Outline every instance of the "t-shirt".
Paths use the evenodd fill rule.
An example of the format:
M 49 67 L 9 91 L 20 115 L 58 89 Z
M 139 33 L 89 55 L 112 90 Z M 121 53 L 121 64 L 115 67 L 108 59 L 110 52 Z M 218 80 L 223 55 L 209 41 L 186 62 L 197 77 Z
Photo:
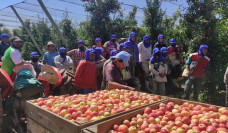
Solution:
M 13 71 L 14 66 L 22 62 L 21 54 L 19 50 L 12 47 L 10 47 L 5 51 L 4 56 L 2 61 L 2 65 L 1 68 L 7 72 L 10 77 Z
M 147 48 L 144 46 L 143 42 L 142 42 L 138 44 L 139 52 L 139 60 L 140 62 L 145 61 L 151 58 L 152 56 L 152 50 L 151 46 Z
M 54 66 L 55 66 L 55 64 L 54 60 L 55 56 L 58 56 L 60 54 L 56 51 L 51 53 L 50 52 L 46 52 L 45 55 L 44 55 L 42 60 L 47 62 L 47 65 Z
M 204 76 L 204 70 L 208 67 L 210 60 L 207 56 L 203 56 L 202 58 L 195 67 L 191 75 L 191 76 L 201 78 L 205 77 Z M 196 62 L 199 58 L 200 57 L 198 53 L 193 53 L 193 55 L 192 53 L 186 62 L 186 65 L 190 65 L 193 61 Z
M 113 62 L 111 62 L 105 66 L 103 76 L 102 87 L 100 88 L 105 89 L 106 87 L 106 85 L 108 81 L 115 82 L 122 84 L 123 84 L 122 77 L 123 77 L 121 72 L 120 69 L 119 69 L 115 66 Z

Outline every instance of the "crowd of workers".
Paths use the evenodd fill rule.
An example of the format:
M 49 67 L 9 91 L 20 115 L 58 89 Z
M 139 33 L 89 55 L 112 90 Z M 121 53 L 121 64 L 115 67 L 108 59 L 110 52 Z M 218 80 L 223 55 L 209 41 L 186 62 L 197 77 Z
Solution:
M 143 70 L 143 74 L 145 89 L 154 94 L 167 95 L 166 92 L 167 81 L 170 81 L 177 86 L 177 79 L 182 76 L 188 77 L 185 83 L 184 98 L 188 100 L 193 89 L 193 99 L 197 101 L 205 71 L 209 67 L 210 59 L 206 56 L 208 51 L 208 46 L 205 44 L 200 45 L 199 50 L 189 55 L 188 59 L 185 62 L 182 56 L 180 46 L 176 44 L 175 38 L 169 39 L 169 45 L 164 44 L 164 35 L 158 36 L 156 45 L 151 44 L 151 38 L 147 35 L 145 35 L 140 43 L 136 43 L 136 33 L 131 32 L 125 42 L 118 44 L 116 35 L 112 34 L 109 41 L 107 41 L 103 46 L 101 38 L 96 38 L 94 43 L 95 45 L 90 48 L 86 47 L 85 43 L 82 39 L 77 42 L 77 49 L 73 49 L 68 51 L 63 47 L 57 49 L 56 44 L 50 41 L 47 43 L 46 48 L 47 52 L 42 56 L 42 64 L 39 60 L 41 56 L 36 52 L 30 53 L 31 61 L 25 61 L 22 59 L 20 49 L 22 44 L 22 40 L 19 37 L 13 36 L 9 42 L 9 37 L 6 33 L 1 35 L 0 53 L 0 60 L 2 63 L 1 68 L 13 79 L 17 74 L 19 72 L 24 69 L 29 69 L 32 73 L 33 76 L 38 78 L 41 73 L 42 66 L 53 66 L 59 69 L 65 69 L 73 72 L 74 74 L 75 84 L 79 93 L 84 94 L 96 91 L 97 89 L 118 88 L 123 88 L 133 90 L 140 88 L 140 79 L 138 78 L 141 73 L 137 70 L 141 69 Z M 226 89 L 228 86 L 228 71 L 227 69 L 224 80 L 226 84 Z M 186 65 L 185 69 L 182 73 L 182 65 Z

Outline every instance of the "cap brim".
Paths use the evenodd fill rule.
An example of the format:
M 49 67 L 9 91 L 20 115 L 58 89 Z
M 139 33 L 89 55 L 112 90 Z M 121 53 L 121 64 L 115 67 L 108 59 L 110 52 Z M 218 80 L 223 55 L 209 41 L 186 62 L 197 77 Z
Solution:
M 129 65 L 128 61 L 124 60 L 123 61 L 124 64 L 127 68 Z
M 23 41 L 20 39 L 16 39 L 13 41 Z

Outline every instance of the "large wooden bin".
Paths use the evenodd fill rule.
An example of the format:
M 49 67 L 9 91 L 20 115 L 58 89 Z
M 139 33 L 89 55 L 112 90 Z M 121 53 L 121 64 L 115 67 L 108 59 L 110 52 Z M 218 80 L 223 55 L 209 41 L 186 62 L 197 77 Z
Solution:
M 148 106 L 162 102 L 164 102 L 168 100 L 168 97 L 163 96 L 159 96 L 161 100 L 156 102 L 135 108 L 134 108 L 130 110 L 121 112 L 114 115 L 109 116 L 102 119 L 96 120 L 98 121 L 88 122 L 82 123 L 72 122 L 61 117 L 36 105 L 33 104 L 32 101 L 27 101 L 26 104 L 27 124 L 27 133 L 38 133 L 36 132 L 43 133 L 78 133 L 82 131 L 82 129 L 90 126 L 104 121 L 109 119 L 114 118 L 127 113 L 132 112 L 139 109 L 144 108 Z
M 130 119 L 138 114 L 143 114 L 144 112 L 144 108 L 142 108 L 137 110 L 136 110 L 132 112 L 124 114 L 119 116 L 103 122 L 93 125 L 84 129 L 83 128 L 83 133 L 108 133 L 108 131 L 110 131 L 114 124 L 119 124 L 117 125 L 122 124 L 123 121 L 127 119 L 129 120 Z M 171 98 L 168 100 L 162 102 L 166 104 L 169 102 L 174 102 L 176 104 L 180 105 L 185 102 L 193 103 L 193 104 L 197 105 L 201 105 L 205 107 L 208 107 L 212 105 L 197 102 L 189 101 L 180 99 L 172 98 Z M 160 103 L 157 103 L 150 106 L 153 109 L 158 109 Z M 219 108 L 219 106 L 216 106 L 216 108 Z

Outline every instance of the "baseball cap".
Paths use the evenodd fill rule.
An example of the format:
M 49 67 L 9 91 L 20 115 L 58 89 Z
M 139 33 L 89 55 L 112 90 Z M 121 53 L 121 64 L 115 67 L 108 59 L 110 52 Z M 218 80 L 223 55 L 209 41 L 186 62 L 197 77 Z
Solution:
M 36 52 L 31 52 L 30 57 L 34 57 L 35 56 L 36 57 L 40 55 Z
M 126 53 L 128 52 L 122 51 L 120 52 L 115 56 L 112 57 L 112 59 L 117 59 L 115 58 L 123 60 L 124 65 L 127 67 L 129 66 L 129 63 L 128 62 L 130 58 L 130 54 Z
M 77 41 L 78 45 L 80 43 L 84 44 L 86 43 L 82 40 Z
M 11 42 L 16 41 L 22 41 L 19 37 L 15 36 L 11 38 Z
M 9 38 L 9 35 L 7 33 L 3 33 L 1 36 L 1 38 L 5 37 Z

